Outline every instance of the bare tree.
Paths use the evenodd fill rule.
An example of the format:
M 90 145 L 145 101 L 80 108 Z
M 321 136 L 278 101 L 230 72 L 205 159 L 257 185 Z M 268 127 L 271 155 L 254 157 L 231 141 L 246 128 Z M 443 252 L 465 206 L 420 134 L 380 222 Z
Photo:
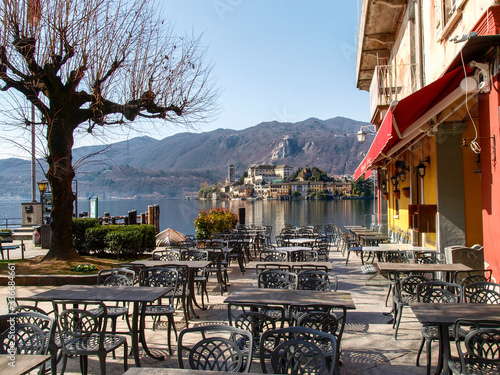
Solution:
M 169 23 L 158 18 L 159 11 L 155 0 L 3 0 L 0 6 L 0 80 L 4 82 L 1 90 L 25 99 L 35 107 L 41 120 L 36 126 L 42 129 L 46 141 L 48 169 L 46 176 L 51 186 L 53 201 L 51 228 L 52 236 L 50 249 L 45 259 L 74 259 L 78 257 L 72 242 L 72 208 L 75 197 L 70 187 L 75 174 L 72 162 L 72 151 L 75 133 L 82 130 L 90 133 L 118 126 L 132 126 L 132 122 L 141 119 L 156 119 L 187 126 L 210 118 L 213 114 L 218 93 L 210 76 L 212 66 L 205 64 L 205 50 L 201 48 L 199 38 L 175 37 Z M 24 113 L 24 122 L 31 125 L 30 116 Z

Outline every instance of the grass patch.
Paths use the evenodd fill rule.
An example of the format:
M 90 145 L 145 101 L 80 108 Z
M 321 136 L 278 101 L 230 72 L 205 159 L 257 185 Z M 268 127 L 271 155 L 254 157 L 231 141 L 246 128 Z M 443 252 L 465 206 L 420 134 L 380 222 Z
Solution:
M 97 274 L 100 270 L 113 268 L 113 264 L 118 263 L 127 262 L 131 259 L 102 258 L 87 256 L 82 257 L 83 260 L 71 261 L 54 260 L 42 261 L 43 256 L 39 256 L 34 258 L 22 260 L 0 261 L 0 275 L 8 275 L 8 264 L 15 263 L 15 271 L 16 275 L 82 275 Z M 71 268 L 86 263 L 97 266 L 97 270 L 93 272 L 77 272 L 71 271 Z

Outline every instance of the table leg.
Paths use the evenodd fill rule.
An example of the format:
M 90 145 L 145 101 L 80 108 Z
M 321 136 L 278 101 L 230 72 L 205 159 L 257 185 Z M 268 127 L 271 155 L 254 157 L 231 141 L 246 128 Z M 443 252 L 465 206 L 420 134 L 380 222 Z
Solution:
M 132 330 L 131 334 L 132 342 L 132 350 L 134 357 L 136 367 L 141 367 L 140 363 L 139 348 L 139 324 L 138 326 L 139 318 L 139 302 L 135 302 L 133 303 L 132 326 Z
M 199 307 L 199 306 L 196 300 L 195 293 L 195 285 L 194 281 L 196 270 L 196 269 L 189 268 L 188 274 L 189 274 L 188 278 L 188 282 L 189 288 L 191 292 L 187 302 L 188 304 L 187 308 L 191 310 L 192 313 L 195 318 L 199 318 L 199 316 L 195 313 L 193 303 L 193 301 L 195 305 Z
M 439 359 L 437 367 L 435 374 L 440 374 L 449 375 L 450 373 L 448 365 L 448 361 L 450 357 L 450 348 L 449 331 L 448 324 L 439 324 L 439 332 L 440 336 L 439 343 Z

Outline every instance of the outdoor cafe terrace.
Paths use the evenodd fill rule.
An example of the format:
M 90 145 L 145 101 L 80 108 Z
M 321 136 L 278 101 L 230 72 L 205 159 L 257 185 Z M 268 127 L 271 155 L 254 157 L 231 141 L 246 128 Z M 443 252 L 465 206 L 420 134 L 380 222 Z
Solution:
M 343 332 L 338 328 L 335 336 L 338 350 L 323 348 L 327 365 L 325 373 L 350 374 L 425 374 L 428 348 L 424 347 L 420 356 L 420 366 L 415 365 L 422 341 L 423 323 L 448 330 L 459 317 L 477 318 L 500 317 L 500 306 L 461 303 L 460 297 L 443 312 L 454 322 L 439 321 L 439 310 L 444 303 L 418 303 L 404 298 L 405 291 L 398 290 L 398 285 L 410 274 L 423 277 L 422 282 L 431 278 L 454 282 L 457 271 L 466 274 L 470 268 L 460 263 L 447 264 L 432 249 L 412 247 L 401 237 L 396 245 L 393 236 L 384 236 L 363 228 L 342 228 L 331 237 L 321 240 L 329 243 L 325 259 L 298 258 L 296 251 L 313 249 L 319 242 L 306 240 L 312 236 L 277 236 L 277 242 L 272 246 L 261 244 L 254 249 L 250 240 L 235 251 L 229 238 L 219 238 L 221 258 L 233 255 L 224 275 L 225 262 L 220 268 L 214 267 L 215 260 L 203 261 L 185 253 L 182 259 L 167 260 L 165 249 L 146 256 L 146 260 L 115 265 L 137 271 L 134 287 L 114 287 L 114 291 L 82 286 L 49 287 L 45 286 L 16 286 L 15 292 L 18 304 L 33 304 L 34 299 L 44 311 L 53 311 L 52 300 L 70 300 L 70 307 L 75 302 L 91 299 L 105 301 L 107 306 L 123 306 L 122 301 L 128 301 L 131 330 L 125 318 L 118 316 L 116 330 L 117 334 L 125 332 L 126 348 L 122 345 L 106 356 L 106 374 L 124 374 L 124 349 L 128 352 L 128 374 L 195 374 L 194 370 L 179 371 L 178 351 L 181 339 L 184 346 L 193 346 L 196 342 L 184 328 L 235 324 L 241 311 L 240 305 L 253 305 L 250 315 L 258 310 L 276 318 L 275 328 L 294 326 L 308 310 L 318 311 L 320 305 L 339 320 L 339 327 L 344 323 Z M 168 336 L 170 322 L 168 312 L 153 324 L 154 308 L 146 310 L 145 340 L 141 339 L 139 332 L 142 302 L 156 300 L 155 289 L 139 291 L 137 282 L 144 286 L 155 272 L 151 267 L 173 267 L 172 264 L 182 264 L 192 271 L 187 288 L 195 291 L 193 300 L 179 300 L 163 298 L 162 305 L 172 304 L 171 318 L 180 337 Z M 297 289 L 311 289 L 298 275 L 287 287 L 294 290 L 274 289 L 286 287 L 273 279 L 269 288 L 263 286 L 266 280 L 261 274 L 279 267 L 281 272 L 299 275 L 307 267 L 297 271 L 297 266 L 302 264 L 314 265 L 329 274 L 330 286 L 328 291 Z M 458 357 L 455 343 L 441 343 L 438 337 L 431 341 L 431 372 L 444 368 L 443 373 L 448 371 L 447 356 Z M 254 352 L 249 373 L 262 373 L 258 341 L 253 343 Z M 82 374 L 78 355 L 67 358 L 66 374 Z M 100 374 L 99 361 L 96 355 L 88 355 L 88 374 Z M 0 359 L 0 374 L 17 374 L 16 368 L 6 366 L 5 354 Z M 8 287 L 0 287 L 0 298 L 6 302 L 9 292 Z M 199 270 L 210 266 L 211 271 L 207 283 Z M 272 373 L 270 351 L 264 362 L 268 372 Z M 32 256 L 37 250 L 26 244 L 25 257 Z M 217 247 L 215 242 L 201 250 L 210 253 Z M 7 314 L 7 304 L 0 304 L 0 314 Z M 265 254 L 272 256 L 268 260 L 273 266 L 265 265 Z M 20 252 L 10 253 L 11 258 L 20 257 Z M 69 307 L 59 304 L 58 313 Z M 243 350 L 246 346 L 240 341 L 236 346 Z M 60 361 L 57 368 L 60 373 L 64 361 Z M 108 334 L 111 329 L 111 321 L 108 321 Z M 184 359 L 184 366 L 189 369 L 189 364 Z M 47 354 L 47 368 L 51 362 Z M 333 365 L 327 358 L 335 358 Z M 291 303 L 297 305 L 288 311 Z M 134 367 L 140 364 L 143 370 Z M 37 367 L 31 373 L 37 373 Z

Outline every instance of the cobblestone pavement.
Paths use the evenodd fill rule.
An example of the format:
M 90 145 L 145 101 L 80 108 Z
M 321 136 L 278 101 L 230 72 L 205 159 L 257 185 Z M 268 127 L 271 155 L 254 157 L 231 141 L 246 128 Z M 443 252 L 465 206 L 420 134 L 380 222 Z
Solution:
M 330 260 L 333 266 L 333 272 L 337 274 L 339 279 L 339 290 L 351 292 L 357 309 L 348 311 L 345 330 L 342 339 L 341 374 L 364 374 L 368 375 L 383 374 L 424 374 L 426 357 L 423 352 L 420 367 L 416 367 L 415 360 L 421 337 L 420 325 L 409 308 L 405 308 L 397 340 L 394 339 L 392 325 L 387 323 L 389 316 L 382 314 L 390 310 L 385 304 L 387 285 L 382 277 L 361 274 L 360 259 L 350 259 L 349 265 L 345 267 L 345 258 L 332 246 L 330 253 Z M 241 287 L 256 285 L 256 275 L 254 270 L 249 270 L 243 275 L 235 264 L 231 266 L 229 277 L 231 285 L 222 297 L 214 276 L 209 283 L 209 305 L 207 311 L 196 310 L 201 318 L 190 321 L 190 326 L 201 324 L 218 323 L 227 323 L 227 310 L 223 301 L 229 293 Z M 147 332 L 147 341 L 152 349 L 165 355 L 165 360 L 159 361 L 149 358 L 141 351 L 142 367 L 177 367 L 176 341 L 173 337 L 173 356 L 168 355 L 166 324 L 162 321 L 152 330 L 152 321 L 149 321 Z M 109 354 L 107 360 L 107 374 L 123 374 L 123 352 L 121 348 L 116 354 L 116 360 Z M 25 297 L 50 287 L 28 287 L 20 286 L 15 289 L 18 296 Z M 69 358 L 66 374 L 79 374 L 79 362 L 77 358 Z M 185 329 L 186 323 L 180 308 L 175 316 L 177 330 Z M 99 374 L 97 357 L 89 357 L 89 374 Z M 0 287 L 0 301 L 6 301 L 7 287 Z M 251 372 L 260 373 L 258 360 L 254 359 Z M 28 246 L 26 257 L 41 252 Z M 433 363 L 437 362 L 437 344 L 433 345 Z M 119 319 L 118 330 L 126 330 L 126 323 Z M 0 312 L 6 312 L 6 302 L 0 302 Z M 133 359 L 129 356 L 129 366 L 133 366 Z

